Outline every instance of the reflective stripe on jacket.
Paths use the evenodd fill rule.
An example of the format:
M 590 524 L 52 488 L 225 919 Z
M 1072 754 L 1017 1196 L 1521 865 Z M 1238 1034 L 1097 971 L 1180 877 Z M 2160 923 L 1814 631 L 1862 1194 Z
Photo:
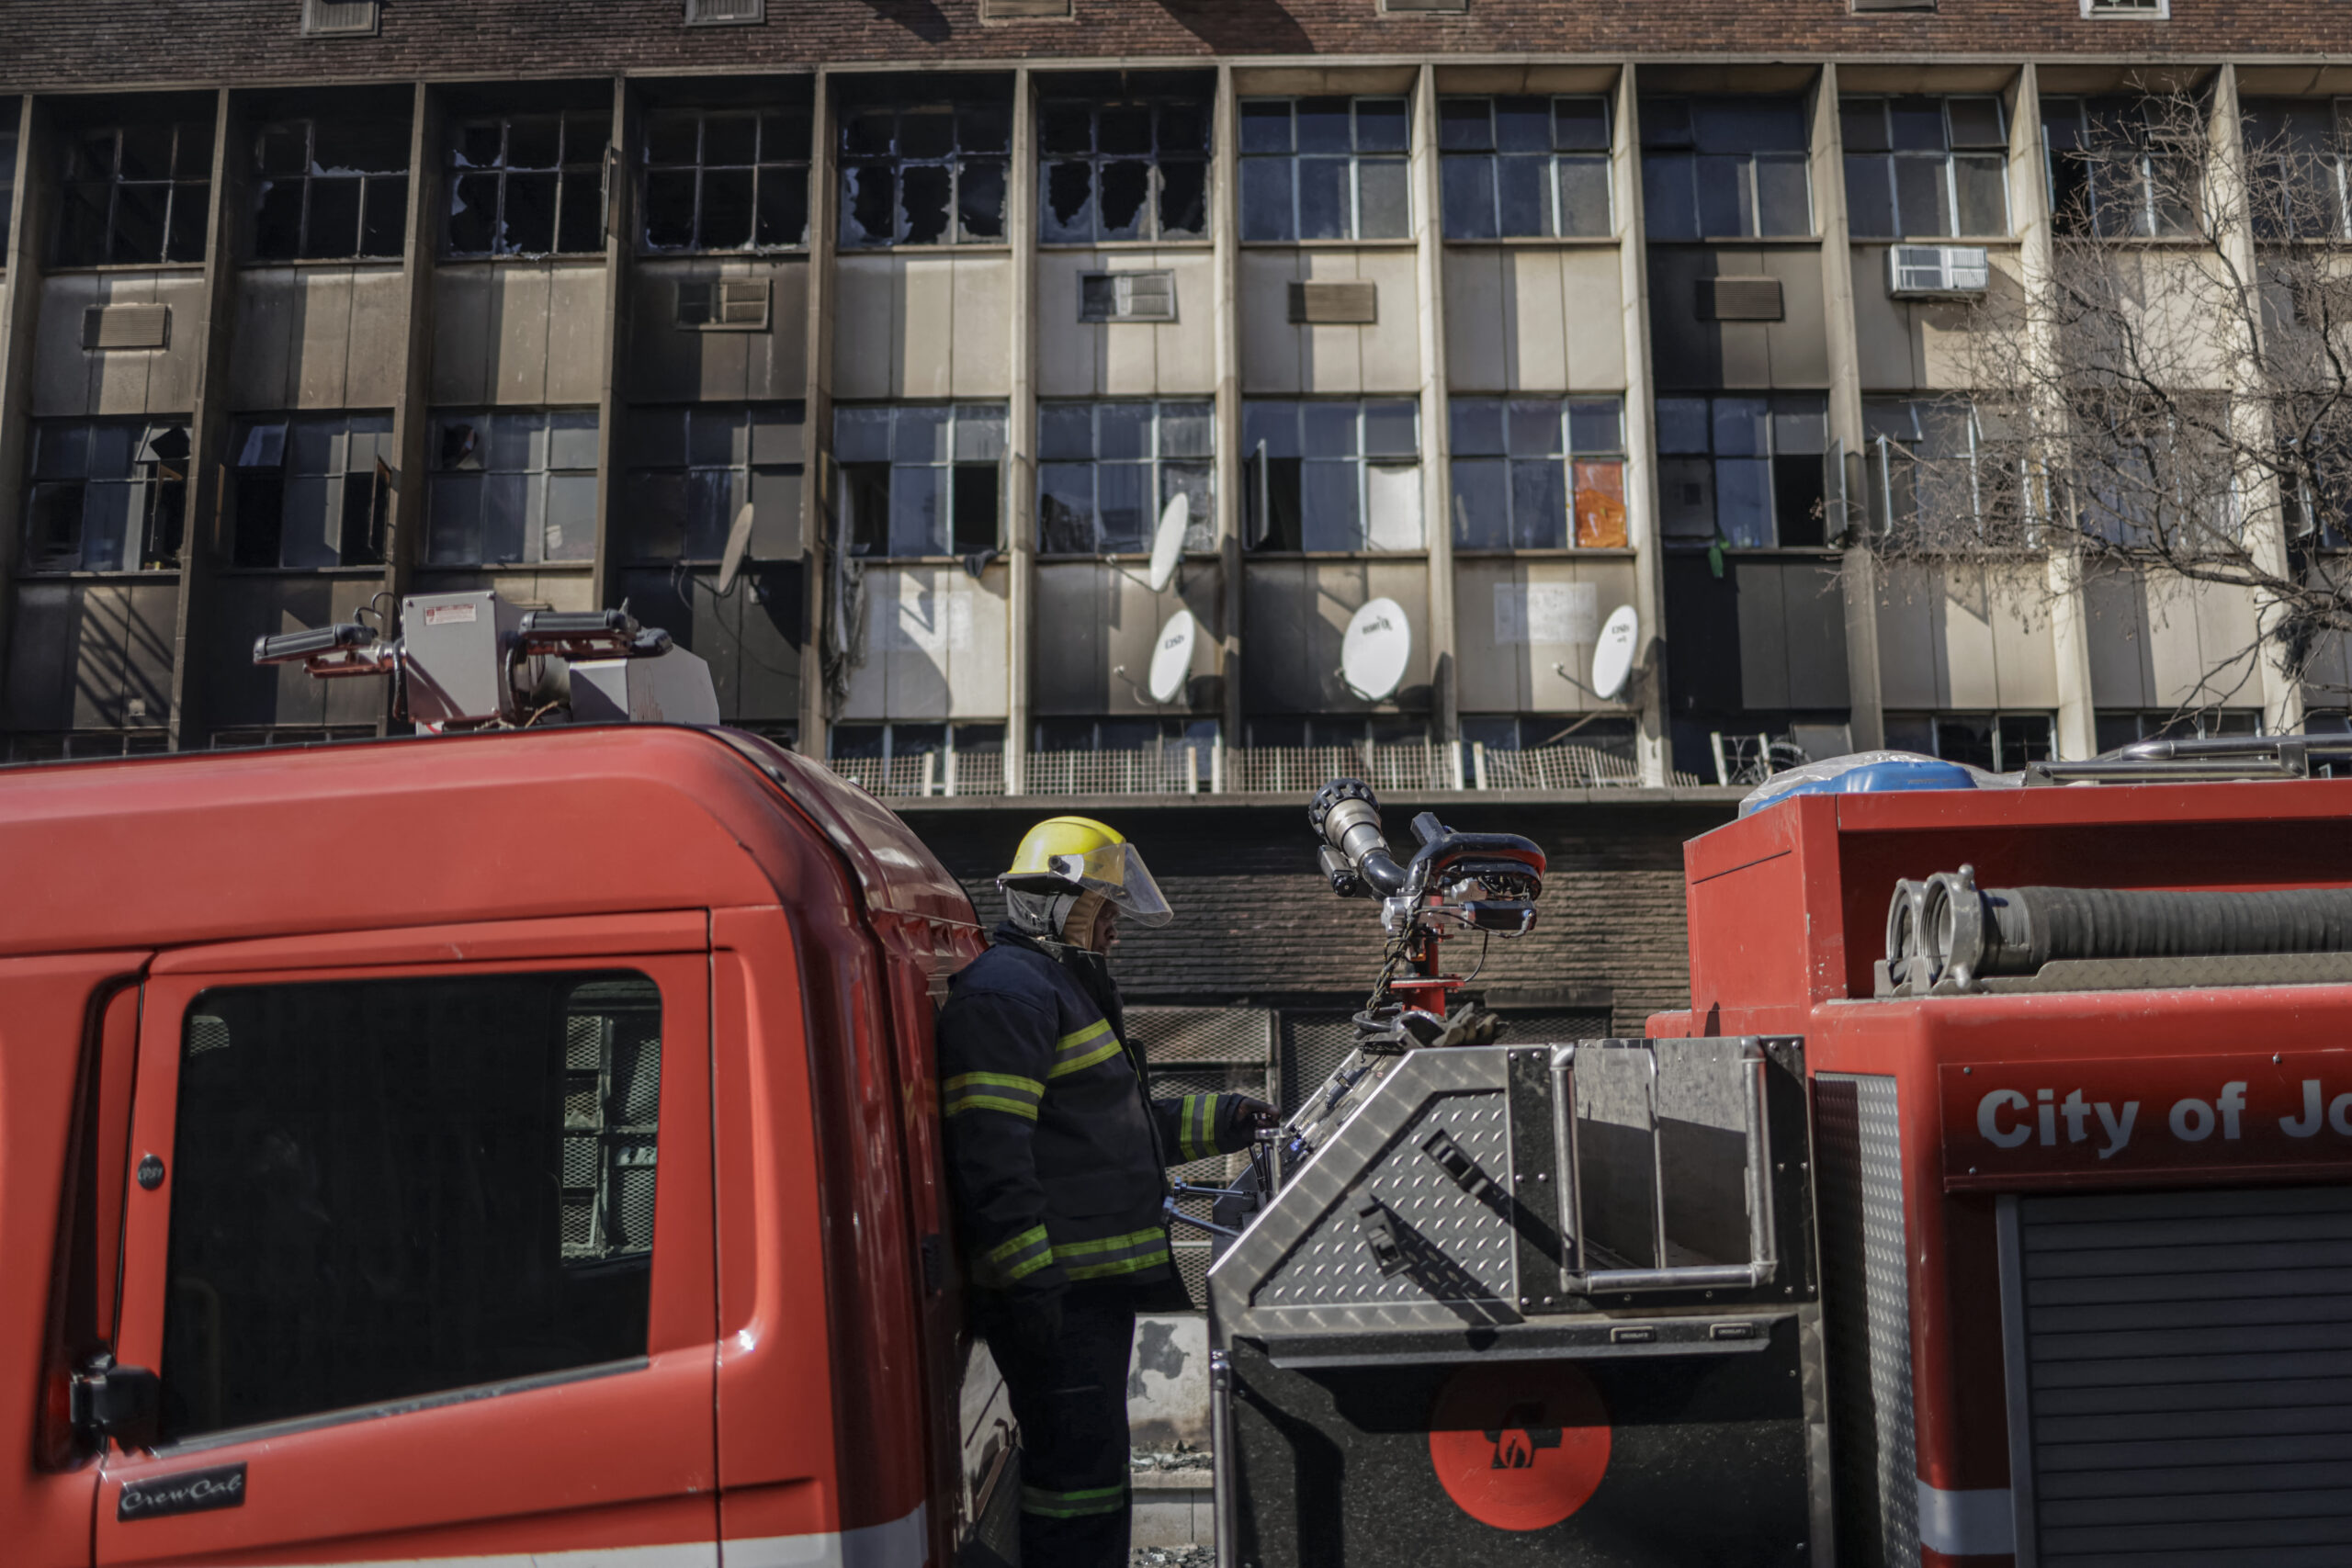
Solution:
M 1021 1291 L 1048 1290 L 1071 1281 L 1125 1279 L 1141 1283 L 1170 1273 L 1164 1168 L 1248 1145 L 1246 1129 L 1219 1140 L 1222 1095 L 1194 1094 L 1154 1101 L 1148 1097 L 1140 1057 L 1125 1041 L 1115 989 L 1102 999 L 1044 946 L 1008 927 L 1000 927 L 992 947 L 955 977 L 936 1032 L 948 1180 L 972 1275 L 985 1288 Z

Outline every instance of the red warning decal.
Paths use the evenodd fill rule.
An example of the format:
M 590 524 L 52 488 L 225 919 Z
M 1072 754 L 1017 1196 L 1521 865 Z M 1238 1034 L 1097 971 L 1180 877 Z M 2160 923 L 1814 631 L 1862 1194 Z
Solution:
M 1430 1458 L 1439 1481 L 1453 1502 L 1474 1518 L 1499 1529 L 1537 1530 L 1564 1521 L 1588 1502 L 1604 1479 L 1611 1447 L 1611 1422 L 1598 1389 L 1580 1369 L 1566 1362 L 1466 1368 L 1447 1384 L 1435 1402 L 1430 1436 Z

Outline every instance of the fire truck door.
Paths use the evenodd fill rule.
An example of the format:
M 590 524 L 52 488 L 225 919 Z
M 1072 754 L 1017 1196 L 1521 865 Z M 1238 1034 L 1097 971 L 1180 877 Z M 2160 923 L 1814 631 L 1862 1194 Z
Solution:
M 707 919 L 697 912 L 541 921 L 255 943 L 167 955 L 147 987 L 131 1133 L 119 1363 L 160 1375 L 153 1429 L 107 1459 L 96 1500 L 97 1563 L 210 1562 L 527 1563 L 537 1554 L 596 1548 L 596 1568 L 707 1568 L 716 1562 L 709 972 Z

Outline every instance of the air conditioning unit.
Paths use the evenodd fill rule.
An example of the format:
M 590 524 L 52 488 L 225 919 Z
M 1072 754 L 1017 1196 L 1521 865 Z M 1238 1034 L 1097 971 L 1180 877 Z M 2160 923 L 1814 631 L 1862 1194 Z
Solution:
M 1984 246 L 1897 245 L 1891 247 L 1888 254 L 1889 292 L 1894 298 L 1953 298 L 1984 294 L 1989 284 L 1989 262 Z

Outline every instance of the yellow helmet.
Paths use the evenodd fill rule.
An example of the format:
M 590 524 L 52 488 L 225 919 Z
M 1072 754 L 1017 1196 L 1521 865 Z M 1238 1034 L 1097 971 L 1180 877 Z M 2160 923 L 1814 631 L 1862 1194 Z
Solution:
M 1042 893 L 1094 891 L 1128 917 L 1146 926 L 1165 925 L 1173 914 L 1137 851 L 1115 829 L 1097 819 L 1060 815 L 1036 823 L 1023 839 L 1011 868 L 998 878 L 999 886 L 1013 890 Z

